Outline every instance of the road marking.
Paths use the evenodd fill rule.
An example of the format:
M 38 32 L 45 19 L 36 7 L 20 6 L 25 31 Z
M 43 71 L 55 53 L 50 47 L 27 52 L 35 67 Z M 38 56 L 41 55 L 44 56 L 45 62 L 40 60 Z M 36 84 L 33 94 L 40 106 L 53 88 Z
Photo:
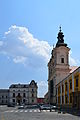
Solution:
M 46 112 L 46 110 L 43 110 L 43 112 Z
M 25 112 L 28 112 L 26 109 Z
M 14 110 L 9 111 L 12 112 L 14 112 Z
M 34 113 L 39 112 L 50 112 L 50 110 L 44 110 L 40 111 L 39 109 L 35 110 L 37 109 L 32 110 L 34 109 L 28 110 L 30 109 L 26 110 L 12 110 L 4 111 L 4 113 L 14 113 L 12 112 L 16 113 L 21 112 L 19 113 L 26 112 L 24 113 L 31 112 L 29 113 L 34 112 L 36 112 Z
M 17 112 L 18 112 L 18 110 L 14 111 Z
M 32 112 L 32 110 L 28 111 L 31 112 Z
M 34 110 L 34 112 L 37 112 L 37 110 Z
M 11 112 L 9 111 L 3 111 L 6 112 Z
M 23 110 L 19 111 L 22 112 L 23 112 Z
M 39 109 L 38 112 L 41 112 Z

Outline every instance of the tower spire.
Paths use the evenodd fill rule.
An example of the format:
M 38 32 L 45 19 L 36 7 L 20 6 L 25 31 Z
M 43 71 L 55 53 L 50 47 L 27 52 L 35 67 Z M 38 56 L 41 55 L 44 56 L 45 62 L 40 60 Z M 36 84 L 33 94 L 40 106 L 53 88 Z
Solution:
M 62 46 L 66 46 L 68 45 L 64 43 L 64 35 L 61 29 L 61 24 L 59 28 L 60 29 L 58 35 L 57 39 L 58 39 L 56 46 L 57 47 Z

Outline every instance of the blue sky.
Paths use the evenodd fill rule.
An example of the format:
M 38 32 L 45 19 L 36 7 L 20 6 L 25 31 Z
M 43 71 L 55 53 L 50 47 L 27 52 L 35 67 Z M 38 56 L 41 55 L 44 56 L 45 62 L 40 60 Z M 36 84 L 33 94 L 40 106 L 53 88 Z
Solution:
M 57 35 L 59 30 L 59 26 L 61 25 L 64 36 L 65 41 L 71 49 L 70 54 L 70 65 L 80 65 L 80 58 L 79 54 L 80 48 L 80 0 L 72 1 L 74 0 L 0 0 L 0 88 L 7 88 L 13 83 L 28 83 L 33 79 L 37 82 L 39 87 L 38 90 L 38 96 L 42 97 L 47 91 L 47 87 L 48 71 L 47 64 L 50 57 L 51 51 L 53 44 L 55 45 L 55 44 L 57 40 Z

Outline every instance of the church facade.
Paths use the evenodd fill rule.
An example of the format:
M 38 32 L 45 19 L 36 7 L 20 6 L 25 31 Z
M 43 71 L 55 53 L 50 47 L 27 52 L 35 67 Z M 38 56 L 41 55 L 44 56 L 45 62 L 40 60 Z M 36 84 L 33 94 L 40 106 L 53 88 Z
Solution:
M 64 43 L 64 36 L 62 30 L 61 32 L 61 28 L 60 26 L 60 31 L 59 31 L 57 39 L 58 39 L 58 40 L 55 47 L 53 49 L 51 54 L 51 58 L 48 64 L 48 90 L 49 102 L 52 104 L 56 104 L 56 85 L 63 79 L 68 75 L 69 75 L 70 70 L 69 65 L 69 52 L 70 48 L 68 47 L 66 43 Z
M 73 66 L 69 66 L 69 53 L 70 49 L 64 41 L 64 36 L 62 30 L 61 32 L 61 28 L 60 26 L 60 31 L 59 31 L 57 39 L 58 39 L 58 40 L 55 47 L 53 49 L 51 54 L 51 58 L 48 64 L 48 102 L 52 104 L 56 104 L 58 106 L 66 108 L 73 108 L 80 109 L 80 67 Z

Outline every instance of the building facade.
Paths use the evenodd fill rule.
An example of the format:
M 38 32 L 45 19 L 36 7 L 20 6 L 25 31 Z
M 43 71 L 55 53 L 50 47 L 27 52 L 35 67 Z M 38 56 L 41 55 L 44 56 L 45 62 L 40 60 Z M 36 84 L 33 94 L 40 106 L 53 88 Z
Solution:
M 65 43 L 64 42 L 64 36 L 62 30 L 61 32 L 61 28 L 60 26 L 60 31 L 59 31 L 57 39 L 58 39 L 58 40 L 55 47 L 53 49 L 51 54 L 51 58 L 48 64 L 48 87 L 49 101 L 51 104 L 56 104 L 56 85 L 64 78 L 68 75 L 70 71 L 69 64 L 69 52 L 70 48 L 66 46 L 68 45 Z
M 80 67 L 79 67 L 71 73 L 64 79 L 56 85 L 56 94 L 57 92 L 56 99 L 57 105 L 63 108 L 65 107 L 66 108 L 75 108 L 80 110 Z
M 7 89 L 0 89 L 0 105 L 4 105 L 8 104 L 9 98 L 9 90 Z
M 9 90 L 5 90 L 6 94 L 3 93 L 1 89 L 0 92 L 0 96 L 1 98 L 6 98 L 7 96 L 6 104 L 12 104 L 16 105 L 27 104 L 36 104 L 37 102 L 37 87 L 38 89 L 37 84 L 33 79 L 30 83 L 31 84 L 12 84 L 9 88 Z M 2 99 L 1 100 L 2 102 L 0 103 L 1 105 L 3 101 L 2 100 Z

